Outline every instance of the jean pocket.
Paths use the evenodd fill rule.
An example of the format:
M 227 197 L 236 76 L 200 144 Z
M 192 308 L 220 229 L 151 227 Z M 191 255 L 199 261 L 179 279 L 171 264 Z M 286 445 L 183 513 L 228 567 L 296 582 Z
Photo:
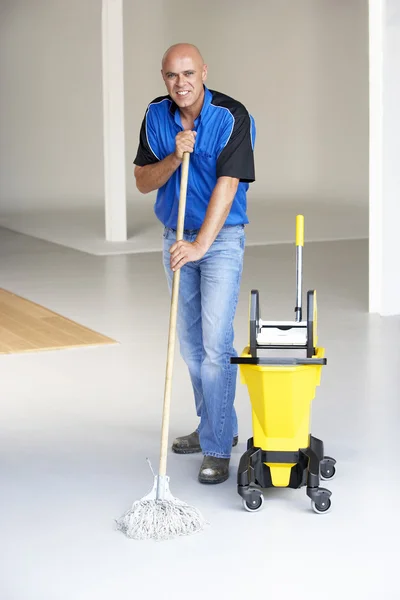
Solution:
M 172 230 L 172 229 L 168 227 L 164 227 L 163 236 L 164 239 L 168 239 L 168 237 L 169 235 Z
M 245 239 L 244 225 L 236 225 L 232 226 L 226 226 L 221 229 L 215 240 L 215 241 L 228 242 L 233 242 L 243 240 Z

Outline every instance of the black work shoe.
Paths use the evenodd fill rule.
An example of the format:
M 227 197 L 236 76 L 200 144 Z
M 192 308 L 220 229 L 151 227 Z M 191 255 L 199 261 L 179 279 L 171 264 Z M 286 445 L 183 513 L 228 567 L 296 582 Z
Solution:
M 188 435 L 176 438 L 172 445 L 172 450 L 176 453 L 181 454 L 185 454 L 198 453 L 202 451 L 199 439 L 199 435 L 197 431 L 196 431 Z M 233 437 L 233 446 L 236 446 L 238 442 L 238 436 Z
M 198 478 L 201 483 L 212 484 L 216 484 L 221 483 L 228 479 L 229 475 L 229 467 L 230 459 L 222 458 L 218 458 L 210 456 L 205 456 L 199 472 Z

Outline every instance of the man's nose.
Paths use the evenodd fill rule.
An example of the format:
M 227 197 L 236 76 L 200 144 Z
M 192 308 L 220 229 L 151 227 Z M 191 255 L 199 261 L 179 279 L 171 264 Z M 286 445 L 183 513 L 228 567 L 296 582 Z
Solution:
M 179 74 L 178 76 L 178 80 L 177 82 L 179 86 L 183 86 L 185 83 L 185 78 L 184 74 Z

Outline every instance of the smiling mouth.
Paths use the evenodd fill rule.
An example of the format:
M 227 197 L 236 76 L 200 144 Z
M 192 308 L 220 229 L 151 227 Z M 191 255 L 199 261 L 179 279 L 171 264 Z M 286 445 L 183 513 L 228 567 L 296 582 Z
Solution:
M 184 97 L 182 96 L 186 96 L 189 92 L 188 90 L 183 90 L 185 91 L 178 91 L 177 93 L 178 95 Z

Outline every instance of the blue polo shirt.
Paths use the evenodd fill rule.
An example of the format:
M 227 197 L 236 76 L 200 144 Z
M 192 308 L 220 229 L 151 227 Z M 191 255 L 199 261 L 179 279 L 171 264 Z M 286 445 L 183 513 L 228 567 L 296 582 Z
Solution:
M 247 192 L 250 182 L 255 181 L 254 148 L 256 130 L 254 120 L 243 104 L 224 94 L 211 90 L 204 86 L 205 95 L 201 112 L 194 124 L 194 129 L 197 133 L 193 152 L 190 157 L 184 229 L 191 230 L 199 230 L 205 218 L 207 207 L 218 178 L 222 176 L 236 177 L 240 180 L 229 214 L 224 225 L 247 224 Z M 156 98 L 148 106 L 141 126 L 139 145 L 134 164 L 141 166 L 157 163 L 175 151 L 175 138 L 179 131 L 183 130 L 179 109 L 169 95 Z M 177 222 L 180 190 L 181 168 L 180 166 L 158 191 L 154 208 L 156 216 L 166 227 L 177 229 Z

